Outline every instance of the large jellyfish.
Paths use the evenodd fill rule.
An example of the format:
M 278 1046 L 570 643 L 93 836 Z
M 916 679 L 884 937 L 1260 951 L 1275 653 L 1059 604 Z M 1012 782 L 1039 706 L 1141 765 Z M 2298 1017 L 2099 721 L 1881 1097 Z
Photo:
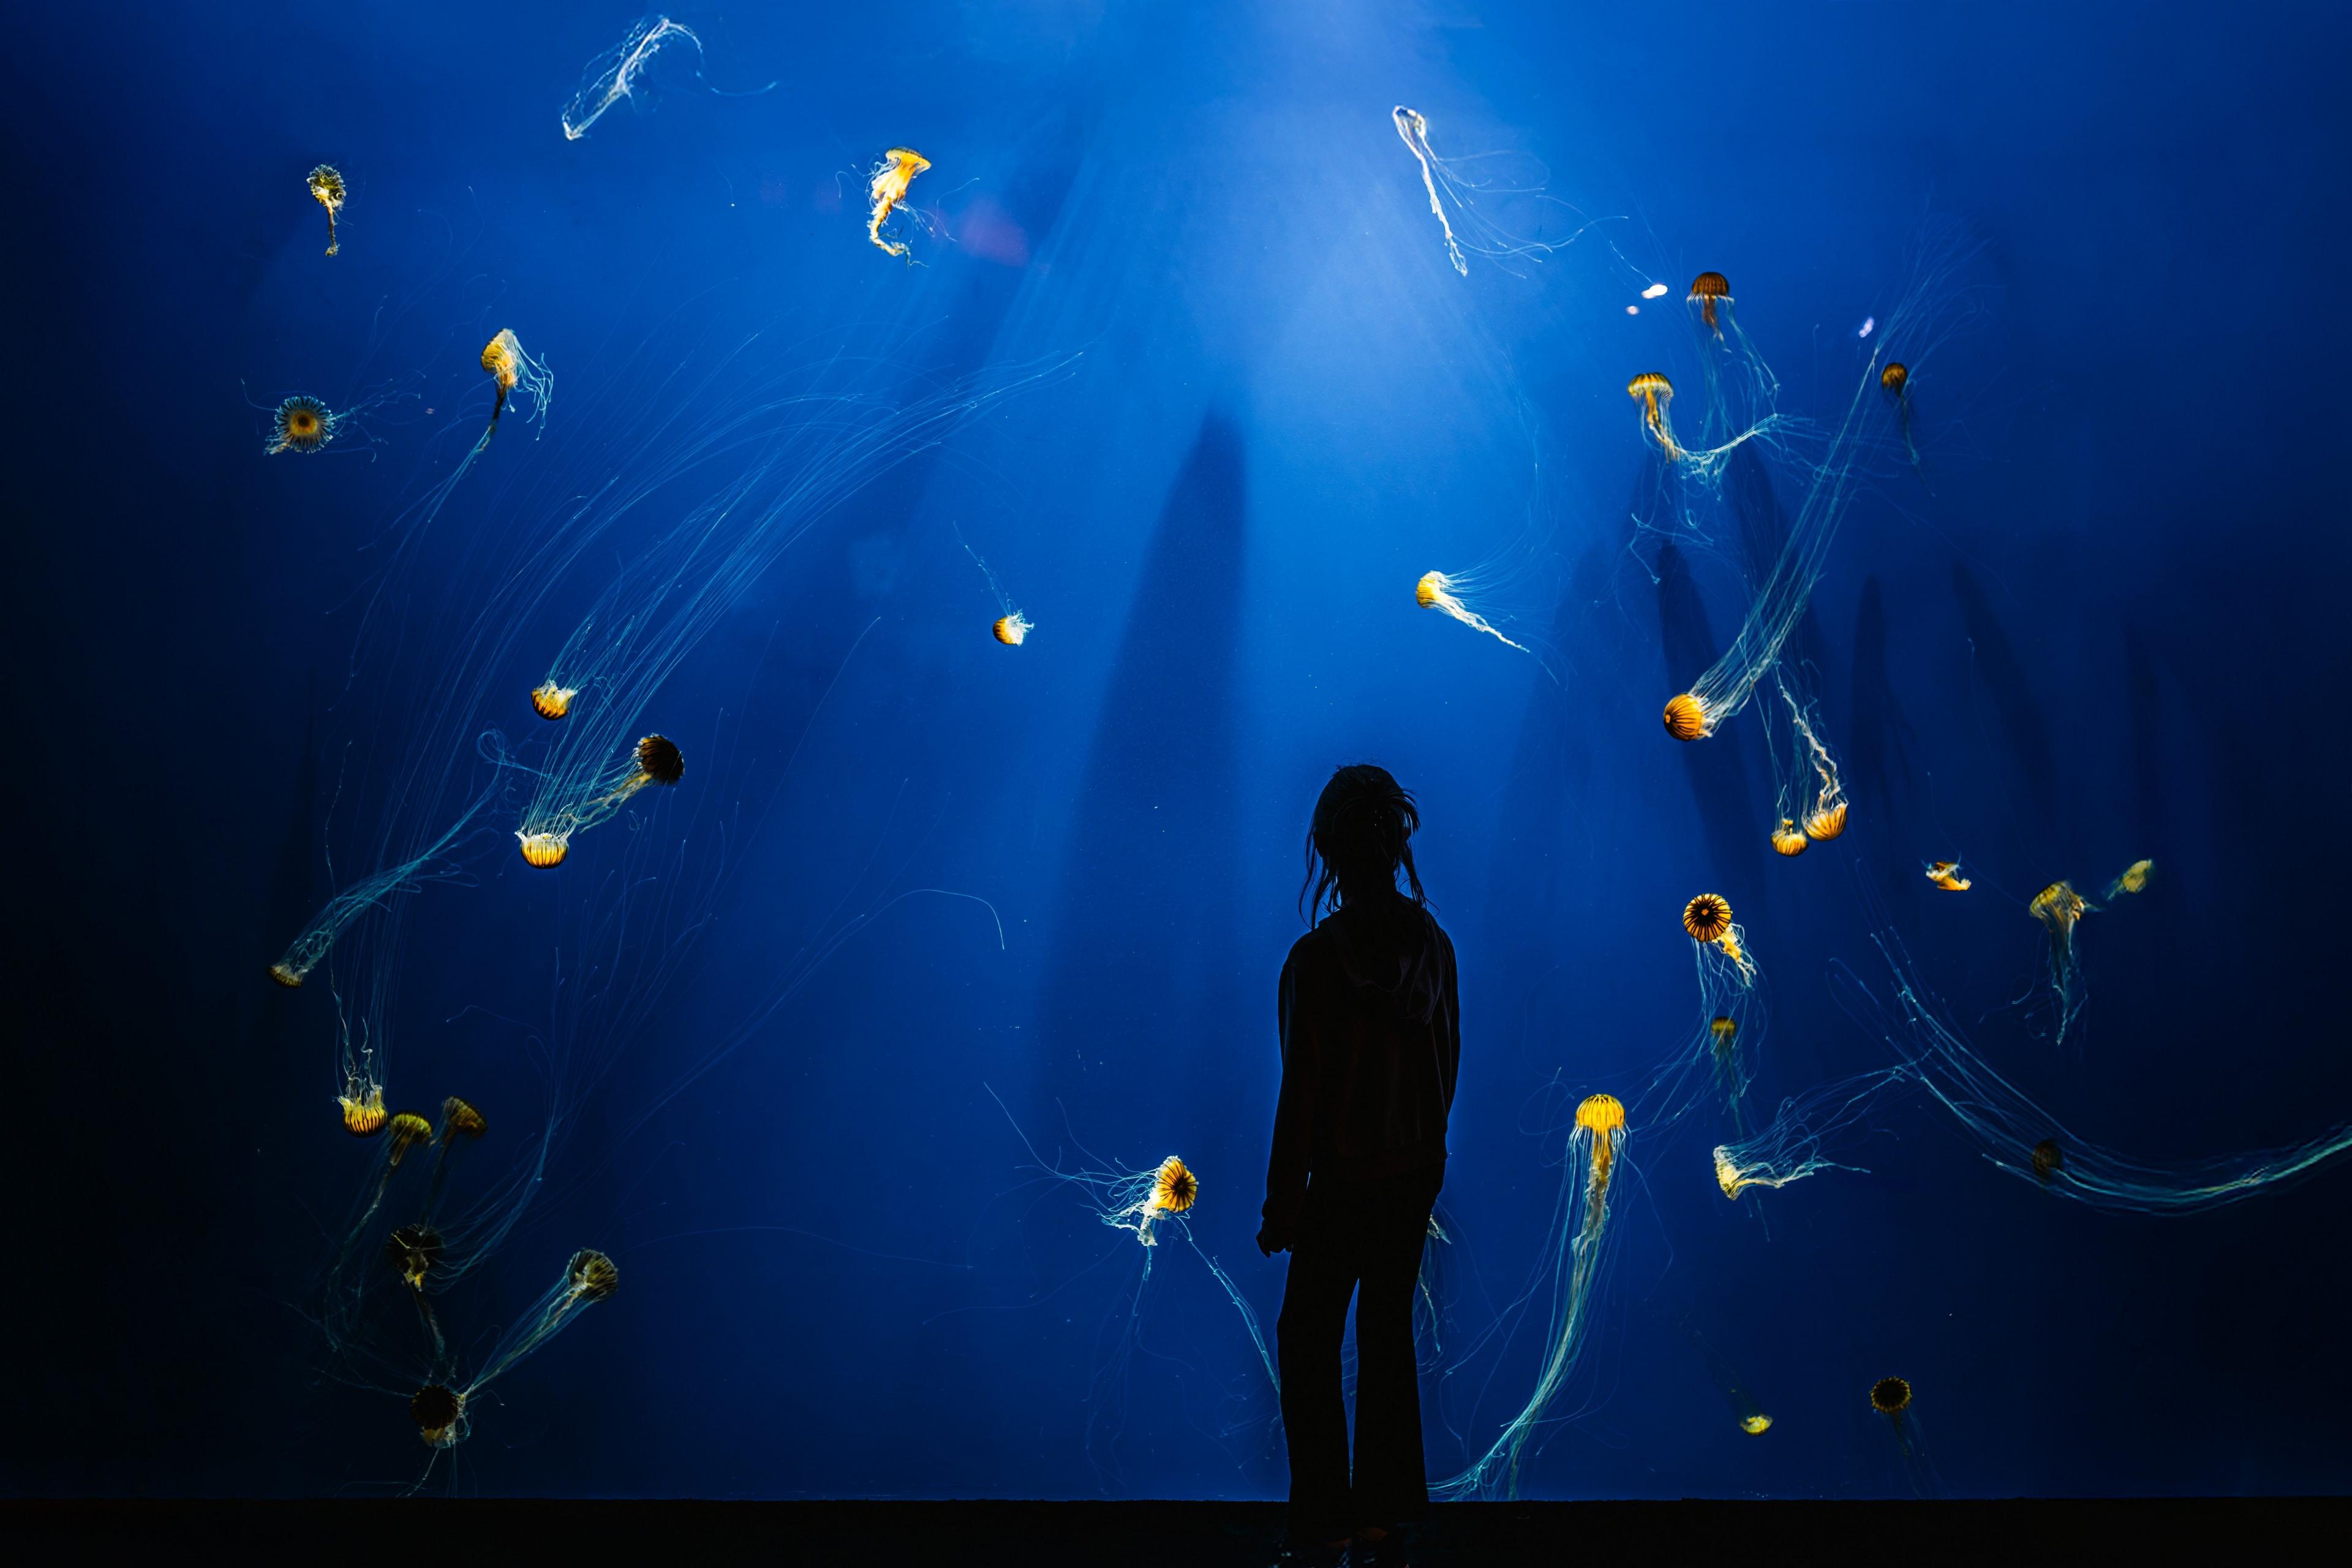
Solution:
M 1497 155 L 1477 155 L 1449 160 L 1439 157 L 1430 146 L 1427 118 L 1416 110 L 1399 104 L 1391 111 L 1394 128 L 1418 164 L 1432 214 L 1439 219 L 1448 260 L 1460 276 L 1469 275 L 1465 253 L 1501 262 L 1521 259 L 1537 260 L 1574 242 L 1590 225 L 1565 204 L 1542 193 L 1548 173 L 1536 163 L 1516 160 L 1521 166 L 1507 168 Z M 1564 218 L 1577 221 L 1563 239 L 1542 239 L 1513 231 L 1496 216 L 1493 208 L 1514 199 L 1543 210 L 1556 208 Z M 1481 196 L 1488 199 L 1488 207 L 1478 205 Z
M 870 175 L 868 241 L 892 257 L 909 258 L 909 247 L 904 239 L 884 234 L 885 226 L 907 198 L 913 179 L 931 166 L 929 160 L 910 148 L 899 147 L 889 149 Z
M 501 329 L 481 353 L 481 368 L 493 377 L 496 392 L 493 412 L 482 439 L 484 445 L 496 431 L 505 408 L 512 397 L 524 406 L 524 421 L 538 420 L 543 433 L 553 378 L 544 363 L 524 351 L 511 329 Z
M 2135 1158 L 2084 1139 L 2014 1085 L 1980 1055 L 1945 1006 L 1917 979 L 1907 952 L 1894 932 L 1883 931 L 1875 940 L 1891 976 L 1891 1000 L 1884 1004 L 1850 973 L 1838 970 L 1847 1012 L 1891 1047 L 1905 1069 L 1950 1117 L 1962 1136 L 1995 1167 L 2047 1191 L 2100 1209 L 2156 1215 L 2196 1213 L 2240 1202 L 2317 1172 L 2352 1150 L 2352 1123 L 2340 1124 L 2299 1144 L 2235 1154 L 2223 1154 L 2158 1163 Z
M 652 786 L 673 786 L 683 777 L 684 761 L 678 747 L 665 736 L 651 733 L 639 739 L 623 763 L 584 779 L 546 776 L 515 833 L 523 860 L 533 868 L 549 868 L 560 865 L 568 854 L 572 837 L 609 818 L 639 792 Z
M 310 194 L 325 210 L 329 226 L 330 243 L 324 254 L 330 257 L 339 254 L 338 217 L 346 202 L 346 188 L 342 175 L 331 165 L 322 163 L 314 167 L 306 177 Z
M 1750 608 L 1732 643 L 1690 687 L 1667 701 L 1663 714 L 1666 731 L 1678 741 L 1693 742 L 1712 734 L 1747 705 L 1763 677 L 1774 668 L 1808 605 L 1852 498 L 1871 445 L 1864 439 L 1865 399 L 1879 382 L 1885 335 L 1872 350 L 1843 416 L 1829 431 L 1810 469 L 1806 496 L 1773 562 L 1753 586 Z M 1942 305 L 1957 260 L 1941 258 L 1917 267 L 1903 300 L 1889 313 L 1887 337 L 1900 329 L 1917 337 L 1927 314 Z M 1703 468 L 1685 451 L 1677 468 Z M 1758 432 L 1731 437 L 1732 446 Z
M 1577 1366 L 1585 1344 L 1589 1314 L 1605 1258 L 1612 1185 L 1619 1173 L 1627 1131 L 1625 1108 L 1615 1097 L 1601 1092 L 1584 1099 L 1576 1110 L 1547 1250 L 1550 1280 L 1550 1311 L 1542 1365 L 1529 1399 L 1484 1454 L 1462 1473 L 1430 1488 L 1434 1495 L 1459 1499 L 1502 1491 L 1515 1497 L 1525 1448 Z

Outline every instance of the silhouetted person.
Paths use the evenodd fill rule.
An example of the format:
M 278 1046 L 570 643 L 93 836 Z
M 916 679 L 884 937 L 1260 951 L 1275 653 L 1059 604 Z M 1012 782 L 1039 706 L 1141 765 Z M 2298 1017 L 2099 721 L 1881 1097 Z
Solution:
M 1318 799 L 1308 837 L 1301 906 L 1314 928 L 1294 944 L 1280 977 L 1278 1017 L 1284 1066 L 1259 1242 L 1263 1253 L 1292 1252 L 1278 1329 L 1282 1407 L 1292 1479 L 1285 1561 L 1336 1563 L 1353 1535 L 1359 1563 L 1379 1563 L 1392 1547 L 1390 1527 L 1420 1517 L 1427 1504 L 1412 1317 L 1420 1259 L 1447 1155 L 1445 1134 L 1460 1056 L 1455 964 L 1451 941 L 1428 911 L 1408 843 L 1420 820 L 1413 799 L 1383 768 L 1365 764 L 1339 768 Z M 1341 1345 L 1350 1295 L 1357 1296 L 1357 1403 L 1352 1479 L 1341 1380 Z

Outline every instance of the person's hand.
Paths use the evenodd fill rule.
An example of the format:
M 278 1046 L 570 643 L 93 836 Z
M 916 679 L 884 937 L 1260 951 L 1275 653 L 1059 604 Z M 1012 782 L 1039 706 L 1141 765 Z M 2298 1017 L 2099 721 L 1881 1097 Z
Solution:
M 1268 1219 L 1262 1226 L 1256 1237 L 1262 1255 L 1270 1257 L 1276 1253 L 1289 1250 L 1294 1243 L 1288 1227 Z

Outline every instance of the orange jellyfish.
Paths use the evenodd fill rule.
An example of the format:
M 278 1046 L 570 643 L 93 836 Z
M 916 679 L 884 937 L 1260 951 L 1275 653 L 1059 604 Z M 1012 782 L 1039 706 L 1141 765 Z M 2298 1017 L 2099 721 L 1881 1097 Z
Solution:
M 1716 947 L 1739 972 L 1744 980 L 1752 980 L 1756 969 L 1742 947 L 1743 931 L 1733 922 L 1731 908 L 1719 894 L 1703 893 L 1690 900 L 1683 914 L 1684 930 L 1696 942 Z
M 1908 370 L 1903 363 L 1890 361 L 1881 372 L 1880 385 L 1896 412 L 1900 430 L 1909 459 L 1916 466 L 1919 458 L 1912 436 L 1912 405 L 1907 394 Z
M 486 444 L 498 428 L 499 419 L 510 399 L 529 404 L 524 418 L 538 417 L 543 426 L 553 378 L 544 363 L 534 359 L 524 350 L 511 329 L 501 329 L 484 349 L 480 359 L 481 368 L 494 379 L 496 393 L 493 413 L 481 441 Z
M 580 804 L 550 807 L 542 801 L 533 802 L 516 835 L 522 859 L 535 868 L 550 868 L 561 864 L 567 855 L 571 837 L 608 818 L 637 793 L 649 786 L 674 786 L 683 776 L 683 757 L 678 746 L 663 735 L 643 736 L 635 744 L 630 761 L 615 773 L 608 773 L 591 786 L 596 792 Z
M 565 718 L 573 699 L 579 694 L 577 689 L 561 686 L 551 677 L 530 692 L 530 700 L 535 712 L 543 720 L 557 721 Z
M 2057 1009 L 2053 1042 L 2063 1044 L 2065 1032 L 2081 1009 L 2083 998 L 2074 931 L 2084 914 L 2097 910 L 2063 879 L 2042 889 L 2029 904 L 2029 912 L 2044 926 L 2049 937 L 2049 964 Z
M 1671 737 L 1689 742 L 1712 733 L 1714 719 L 1705 701 L 1695 692 L 1685 692 L 1670 699 L 1664 710 L 1664 728 Z
M 1719 305 L 1728 305 L 1731 301 L 1727 280 L 1722 273 L 1705 270 L 1695 278 L 1687 296 L 1687 302 L 1698 307 L 1702 323 L 1718 339 L 1722 336 L 1719 315 Z
M 929 161 L 910 148 L 891 148 L 873 172 L 869 185 L 870 205 L 868 232 L 871 244 L 895 257 L 907 258 L 909 247 L 904 241 L 885 237 L 882 228 L 907 196 L 913 178 L 931 167 Z
M 1907 384 L 1908 374 L 1906 366 L 1900 362 L 1890 362 L 1881 372 L 1880 385 L 1891 397 L 1899 401 L 1905 394 Z
M 1668 461 L 1677 461 L 1685 455 L 1675 437 L 1667 410 L 1675 391 L 1667 376 L 1658 373 L 1643 373 L 1633 377 L 1626 385 L 1628 395 L 1643 403 L 1645 410 L 1643 417 L 1645 429 Z
M 1771 834 L 1771 844 L 1777 852 L 1785 857 L 1794 857 L 1802 853 L 1811 842 L 1805 832 L 1799 829 L 1791 818 L 1781 817 L 1779 827 Z
M 1021 612 L 1015 611 L 999 618 L 992 624 L 992 632 L 996 640 L 1004 645 L 1016 647 L 1022 645 L 1029 632 L 1034 629 L 1034 624 Z
M 1925 873 L 1928 880 L 1941 889 L 1954 891 L 1966 891 L 1972 886 L 1972 880 L 1961 875 L 1959 861 L 1939 860 L 1929 863 Z
M 1150 1202 L 1150 1207 L 1164 1213 L 1181 1214 L 1190 1209 L 1197 1199 L 1199 1184 L 1196 1177 L 1179 1157 L 1171 1155 L 1163 1161 L 1154 1173 Z
M 388 1119 L 381 1087 L 353 1085 L 362 1092 L 338 1098 L 342 1122 L 347 1131 L 357 1137 L 365 1138 L 373 1136 L 383 1128 Z
M 519 835 L 520 855 L 527 865 L 534 868 L 551 868 L 560 865 L 568 854 L 568 837 L 552 832 L 540 832 Z
M 1837 838 L 1846 828 L 1849 806 L 1842 798 L 1817 805 L 1816 809 L 1808 815 L 1804 824 L 1804 831 L 1809 837 L 1818 842 Z
M 266 448 L 266 454 L 273 456 L 288 452 L 308 454 L 320 450 L 334 438 L 339 419 L 320 400 L 305 395 L 286 397 L 274 413 L 272 439 Z
M 322 163 L 314 167 L 306 177 L 311 196 L 325 209 L 329 224 L 330 243 L 324 254 L 331 257 L 338 254 L 337 217 L 345 202 L 346 189 L 343 178 L 334 167 Z
M 2105 895 L 2111 900 L 2122 893 L 2137 894 L 2144 890 L 2152 873 L 2153 864 L 2152 859 L 2140 859 L 2129 866 L 2109 884 Z
M 1599 1092 L 1585 1099 L 1579 1106 L 1575 1117 L 1575 1127 L 1591 1137 L 1591 1171 L 1589 1186 L 1595 1197 L 1606 1193 L 1616 1151 L 1627 1125 L 1624 1106 L 1613 1096 Z

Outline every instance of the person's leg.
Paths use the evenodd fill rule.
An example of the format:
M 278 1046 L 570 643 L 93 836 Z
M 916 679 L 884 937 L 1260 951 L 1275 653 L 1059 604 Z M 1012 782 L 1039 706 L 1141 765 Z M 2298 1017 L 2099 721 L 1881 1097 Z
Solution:
M 1428 1502 L 1421 1428 L 1412 1313 L 1426 1231 L 1440 1177 L 1433 1174 L 1406 1178 L 1380 1194 L 1367 1244 L 1356 1316 L 1358 1373 L 1353 1501 L 1356 1526 L 1382 1527 L 1422 1517 Z
M 1350 1528 L 1348 1438 L 1341 1380 L 1341 1347 L 1348 1303 L 1356 1283 L 1353 1249 L 1310 1215 L 1293 1247 L 1276 1331 L 1281 1383 L 1280 1404 L 1291 1472 L 1288 1531 L 1295 1541 L 1328 1541 L 1346 1537 Z

